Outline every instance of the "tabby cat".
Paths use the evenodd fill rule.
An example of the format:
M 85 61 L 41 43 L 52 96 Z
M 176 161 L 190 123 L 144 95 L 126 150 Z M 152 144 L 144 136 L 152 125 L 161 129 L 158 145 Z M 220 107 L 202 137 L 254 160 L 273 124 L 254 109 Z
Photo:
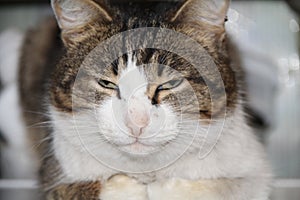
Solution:
M 32 140 L 38 151 L 37 156 L 41 162 L 39 171 L 41 188 L 45 199 L 87 199 L 116 200 L 114 199 L 147 200 L 219 200 L 267 200 L 269 195 L 271 175 L 262 145 L 257 140 L 251 128 L 247 125 L 243 108 L 245 97 L 242 71 L 233 58 L 235 57 L 234 49 L 226 35 L 225 26 L 229 0 L 140 1 L 70 0 L 51 0 L 56 19 L 50 19 L 28 33 L 24 43 L 19 78 L 20 95 L 25 120 Z

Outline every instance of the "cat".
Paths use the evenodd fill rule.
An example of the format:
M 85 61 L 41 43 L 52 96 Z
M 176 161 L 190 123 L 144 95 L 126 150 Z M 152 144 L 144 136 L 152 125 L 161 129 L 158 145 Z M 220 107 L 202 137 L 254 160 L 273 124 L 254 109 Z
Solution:
M 243 111 L 245 93 L 242 68 L 234 62 L 235 53 L 225 30 L 226 13 L 229 7 L 229 0 L 144 1 L 65 0 L 51 0 L 56 19 L 50 19 L 28 33 L 24 42 L 20 65 L 19 79 L 20 97 L 24 117 L 33 145 L 37 146 L 37 159 L 41 161 L 39 173 L 41 188 L 45 199 L 109 199 L 154 200 L 158 199 L 253 200 L 267 200 L 270 192 L 271 174 L 263 148 L 246 122 L 246 117 Z M 207 139 L 202 137 L 208 131 Z

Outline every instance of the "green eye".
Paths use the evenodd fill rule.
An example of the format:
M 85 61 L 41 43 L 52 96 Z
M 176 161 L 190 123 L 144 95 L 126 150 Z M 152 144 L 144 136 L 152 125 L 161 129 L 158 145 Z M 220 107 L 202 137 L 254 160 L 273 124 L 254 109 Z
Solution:
M 158 86 L 157 90 L 168 90 L 173 89 L 179 86 L 183 81 L 183 79 L 173 79 L 175 80 L 171 80 Z
M 118 86 L 116 84 L 106 80 L 99 80 L 98 83 L 99 85 L 105 88 L 114 90 L 118 90 Z

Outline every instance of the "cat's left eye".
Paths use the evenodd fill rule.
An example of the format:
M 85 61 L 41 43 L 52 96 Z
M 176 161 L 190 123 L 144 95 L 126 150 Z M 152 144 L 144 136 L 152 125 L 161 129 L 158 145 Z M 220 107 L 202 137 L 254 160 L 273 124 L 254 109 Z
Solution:
M 157 90 L 168 90 L 173 89 L 179 86 L 183 81 L 183 79 L 175 79 L 171 80 L 162 84 L 158 86 Z
M 98 84 L 103 87 L 108 89 L 117 90 L 118 90 L 118 86 L 114 83 L 106 80 L 102 80 L 102 79 L 98 81 Z

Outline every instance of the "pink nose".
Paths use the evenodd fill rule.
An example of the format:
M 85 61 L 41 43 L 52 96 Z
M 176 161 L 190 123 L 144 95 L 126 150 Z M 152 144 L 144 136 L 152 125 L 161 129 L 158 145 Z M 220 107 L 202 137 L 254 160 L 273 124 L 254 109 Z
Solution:
M 144 111 L 137 111 L 136 109 L 132 108 L 130 108 L 128 113 L 126 117 L 126 125 L 129 129 L 131 134 L 136 137 L 140 136 L 143 132 L 145 127 L 148 126 L 149 122 L 149 114 Z

